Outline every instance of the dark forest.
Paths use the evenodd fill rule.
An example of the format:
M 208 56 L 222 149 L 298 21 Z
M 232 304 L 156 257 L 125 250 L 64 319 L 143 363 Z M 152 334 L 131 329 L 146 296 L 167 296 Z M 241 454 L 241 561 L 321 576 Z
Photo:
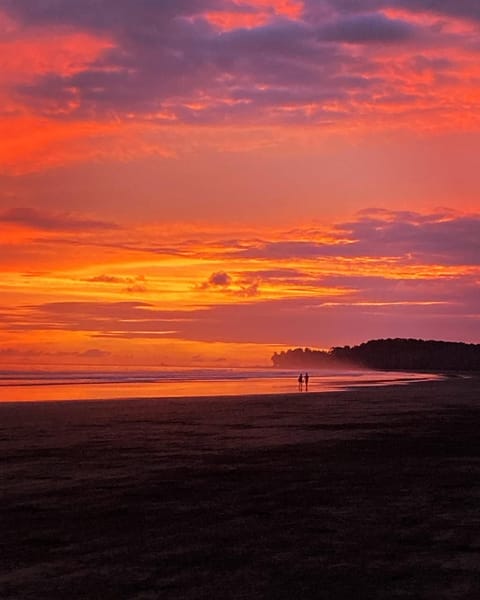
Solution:
M 464 343 L 414 339 L 397 339 L 388 339 L 371 340 L 356 346 L 334 347 L 327 351 L 297 348 L 275 353 L 272 357 L 273 367 L 282 368 L 322 368 L 355 367 L 392 370 L 407 370 L 480 371 L 480 344 L 468 344 Z

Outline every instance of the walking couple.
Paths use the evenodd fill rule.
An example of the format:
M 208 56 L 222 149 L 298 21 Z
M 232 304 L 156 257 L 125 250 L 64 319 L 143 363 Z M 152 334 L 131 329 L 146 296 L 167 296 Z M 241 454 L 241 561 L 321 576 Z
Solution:
M 305 391 L 308 391 L 308 389 L 309 375 L 307 371 L 305 374 L 300 373 L 298 379 L 298 383 L 299 391 L 303 391 L 303 386 L 305 383 Z

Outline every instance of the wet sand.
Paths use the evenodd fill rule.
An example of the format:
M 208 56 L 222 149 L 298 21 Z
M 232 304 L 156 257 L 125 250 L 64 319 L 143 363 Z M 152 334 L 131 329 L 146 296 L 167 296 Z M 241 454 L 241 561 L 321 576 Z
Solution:
M 320 599 L 480 599 L 480 377 L 339 392 L 244 397 L 15 404 L 0 404 L 0 599 L 58 599 Z

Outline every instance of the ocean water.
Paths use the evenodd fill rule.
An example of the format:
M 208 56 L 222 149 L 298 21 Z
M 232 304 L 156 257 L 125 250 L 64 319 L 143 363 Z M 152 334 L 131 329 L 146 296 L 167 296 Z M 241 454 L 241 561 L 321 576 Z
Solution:
M 221 369 L 167 368 L 120 369 L 102 370 L 96 369 L 86 370 L 22 370 L 18 369 L 0 370 L 0 402 L 59 401 L 175 397 L 233 396 L 255 394 L 275 394 L 298 393 L 298 371 L 261 368 L 255 369 L 225 368 Z M 414 381 L 435 379 L 440 376 L 429 374 L 360 370 L 311 370 L 308 392 L 324 392 L 356 387 L 407 384 Z

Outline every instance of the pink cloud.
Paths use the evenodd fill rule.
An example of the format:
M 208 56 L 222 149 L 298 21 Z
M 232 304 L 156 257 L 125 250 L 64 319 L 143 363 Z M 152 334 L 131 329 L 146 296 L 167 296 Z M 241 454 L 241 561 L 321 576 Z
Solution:
M 5 210 L 0 215 L 0 222 L 12 224 L 37 230 L 65 232 L 80 231 L 93 231 L 118 229 L 117 225 L 113 223 L 99 220 L 79 217 L 69 213 L 56 213 L 44 211 L 29 207 L 19 207 Z
M 452 111 L 465 121 L 465 111 L 461 110 L 462 99 L 475 96 L 475 82 L 478 77 L 476 37 L 472 31 L 451 32 L 413 17 L 424 5 L 418 2 L 393 3 L 386 0 L 362 4 L 323 2 L 319 11 L 317 3 L 286 0 L 243 1 L 197 0 L 191 4 L 139 6 L 125 0 L 117 5 L 105 0 L 93 10 L 88 6 L 80 13 L 63 0 L 48 8 L 26 1 L 20 6 L 8 2 L 9 12 L 29 27 L 41 28 L 56 27 L 74 28 L 77 33 L 110 40 L 113 45 L 81 60 L 71 59 L 67 66 L 53 63 L 50 72 L 37 68 L 35 80 L 15 88 L 15 99 L 36 113 L 48 113 L 55 119 L 94 119 L 102 121 L 113 113 L 126 120 L 197 124 L 253 123 L 295 125 L 311 124 L 378 123 L 382 126 L 412 123 L 412 114 L 427 126 L 441 128 L 451 121 Z M 446 2 L 428 6 L 440 14 L 476 19 L 477 11 L 473 5 L 460 9 Z M 430 61 L 428 77 L 411 67 L 412 56 Z M 198 15 L 202 15 L 225 30 L 219 35 L 216 29 L 206 25 Z M 480 116 L 476 110 L 470 110 L 469 123 L 478 123 Z M 403 9 L 401 13 L 389 12 L 392 8 Z M 150 27 L 155 27 L 155 36 L 149 35 Z M 115 20 L 107 18 L 115 10 Z

